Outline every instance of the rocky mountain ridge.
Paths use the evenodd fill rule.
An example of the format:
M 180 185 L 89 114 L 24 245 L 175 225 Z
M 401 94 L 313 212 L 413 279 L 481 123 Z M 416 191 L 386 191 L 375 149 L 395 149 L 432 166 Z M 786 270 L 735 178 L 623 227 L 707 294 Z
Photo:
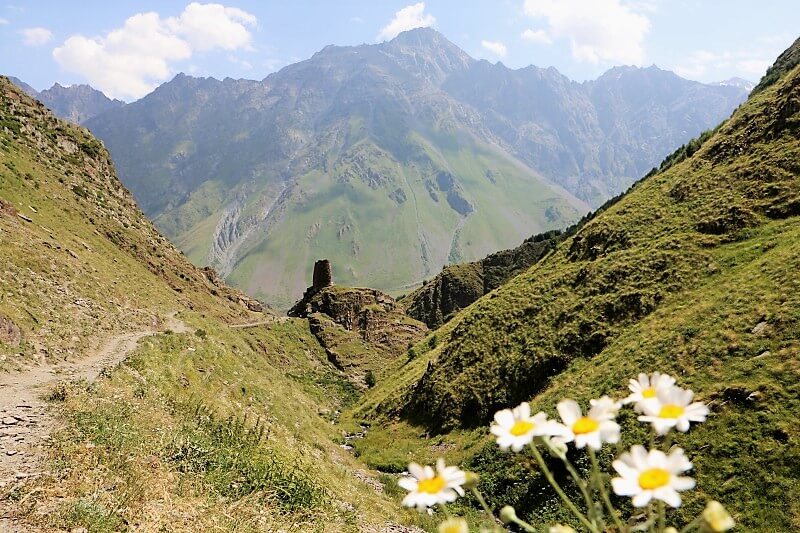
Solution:
M 102 92 L 85 84 L 75 84 L 68 86 L 63 86 L 58 83 L 47 89 L 40 92 L 21 80 L 13 76 L 8 78 L 16 85 L 29 95 L 37 99 L 52 111 L 58 117 L 76 124 L 82 124 L 88 120 L 110 109 L 117 109 L 126 105 L 123 101 L 109 98 Z

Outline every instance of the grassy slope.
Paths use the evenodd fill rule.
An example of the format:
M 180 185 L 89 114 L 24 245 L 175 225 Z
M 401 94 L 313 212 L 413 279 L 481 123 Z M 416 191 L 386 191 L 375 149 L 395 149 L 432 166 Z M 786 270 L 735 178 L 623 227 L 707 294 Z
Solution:
M 0 197 L 4 202 L 0 211 L 0 312 L 20 326 L 25 340 L 20 348 L 0 345 L 0 354 L 24 354 L 5 359 L 7 371 L 41 357 L 82 356 L 112 334 L 155 327 L 153 322 L 174 311 L 189 327 L 189 333 L 166 333 L 146 338 L 132 357 L 94 384 L 64 384 L 47 393 L 66 426 L 53 435 L 47 466 L 54 474 L 21 486 L 9 485 L 0 489 L 0 498 L 12 500 L 33 525 L 66 529 L 86 527 L 93 531 L 114 531 L 136 524 L 146 529 L 203 530 L 218 528 L 241 531 L 298 527 L 337 531 L 355 530 L 360 525 L 414 519 L 376 492 L 371 476 L 338 446 L 343 428 L 330 423 L 355 394 L 351 386 L 328 362 L 305 322 L 291 321 L 249 330 L 230 330 L 227 323 L 266 319 L 229 300 L 238 294 L 227 287 L 215 287 L 154 229 L 116 179 L 105 149 L 84 130 L 61 122 L 0 77 Z M 33 219 L 26 223 L 15 211 Z
M 443 451 L 483 471 L 486 487 L 495 502 L 506 501 L 550 518 L 560 512 L 554 501 L 541 499 L 537 476 L 524 475 L 496 455 L 494 447 L 475 445 L 476 435 L 486 431 L 458 429 L 437 438 L 440 444 L 415 438 L 429 425 L 455 428 L 483 424 L 496 408 L 532 398 L 533 408 L 551 411 L 556 399 L 569 395 L 584 401 L 603 393 L 622 395 L 626 378 L 639 371 L 664 370 L 678 374 L 682 383 L 695 389 L 703 400 L 712 402 L 713 418 L 681 440 L 694 454 L 700 491 L 717 498 L 733 509 L 747 531 L 793 530 L 800 526 L 800 495 L 797 490 L 800 459 L 800 435 L 794 422 L 798 407 L 800 304 L 798 297 L 800 261 L 798 195 L 800 191 L 800 67 L 796 67 L 777 82 L 751 98 L 692 157 L 644 180 L 540 263 L 468 308 L 436 333 L 444 343 L 412 363 L 390 383 L 381 384 L 355 411 L 355 416 L 385 422 L 360 444 L 361 454 L 375 465 L 395 465 L 414 454 L 423 460 Z M 685 512 L 695 511 L 703 498 L 691 498 Z M 391 422 L 384 415 L 402 415 L 406 421 Z M 752 328 L 763 321 L 767 327 L 761 332 Z
M 91 347 L 97 335 L 150 326 L 167 312 L 189 306 L 229 319 L 246 316 L 244 309 L 223 298 L 214 298 L 212 291 L 222 296 L 235 295 L 235 291 L 215 289 L 200 271 L 185 260 L 180 252 L 155 230 L 116 178 L 106 150 L 85 130 L 56 119 L 5 81 L 0 81 L 0 198 L 13 207 L 0 216 L 0 282 L 4 288 L 0 310 L 21 328 L 25 343 L 5 364 L 14 367 L 37 354 L 58 358 Z M 26 222 L 16 212 L 32 220 Z

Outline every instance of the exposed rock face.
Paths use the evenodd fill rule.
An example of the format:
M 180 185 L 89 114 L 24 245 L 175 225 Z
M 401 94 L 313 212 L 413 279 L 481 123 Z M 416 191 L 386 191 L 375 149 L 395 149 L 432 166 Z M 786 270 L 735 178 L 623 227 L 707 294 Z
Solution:
M 358 328 L 359 316 L 364 309 L 370 306 L 377 307 L 387 311 L 394 311 L 398 308 L 395 300 L 380 291 L 374 289 L 364 288 L 327 287 L 315 293 L 309 298 L 302 300 L 293 307 L 291 312 L 292 316 L 306 317 L 314 313 L 324 313 L 333 319 L 344 328 L 352 331 Z
M 22 335 L 20 329 L 9 319 L 0 313 L 0 343 L 2 343 L 15 348 L 19 346 L 22 339 Z
M 206 267 L 202 269 L 204 275 L 214 288 L 211 292 L 216 295 L 221 295 L 233 302 L 254 312 L 265 312 L 265 306 L 260 302 L 252 298 L 237 290 L 228 287 L 222 280 L 214 269 L 210 267 Z
M 530 238 L 515 248 L 494 253 L 481 260 L 470 263 L 450 265 L 444 268 L 441 273 L 401 301 L 407 313 L 416 319 L 426 323 L 429 328 L 436 328 L 446 322 L 456 313 L 499 286 L 512 277 L 522 272 L 547 255 L 567 234 L 559 231 L 550 231 Z
M 324 288 L 332 285 L 332 269 L 330 261 L 327 259 L 317 260 L 314 266 L 312 286 L 315 292 Z

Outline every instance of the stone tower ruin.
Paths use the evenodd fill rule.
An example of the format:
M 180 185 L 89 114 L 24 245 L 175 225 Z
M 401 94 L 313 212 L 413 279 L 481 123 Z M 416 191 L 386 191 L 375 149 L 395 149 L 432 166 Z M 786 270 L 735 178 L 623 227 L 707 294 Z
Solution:
M 312 283 L 313 291 L 316 292 L 324 288 L 332 285 L 332 269 L 330 261 L 327 259 L 323 259 L 315 262 L 313 273 Z

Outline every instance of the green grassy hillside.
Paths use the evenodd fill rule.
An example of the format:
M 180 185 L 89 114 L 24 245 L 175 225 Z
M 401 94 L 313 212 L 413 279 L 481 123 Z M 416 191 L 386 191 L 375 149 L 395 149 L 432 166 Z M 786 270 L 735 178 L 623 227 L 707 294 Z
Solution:
M 485 446 L 484 426 L 496 409 L 532 399 L 532 410 L 551 411 L 556 399 L 570 395 L 584 402 L 603 393 L 622 395 L 628 377 L 640 371 L 663 370 L 674 374 L 712 405 L 713 418 L 686 437 L 686 447 L 703 450 L 696 462 L 700 490 L 731 507 L 746 531 L 790 531 L 800 527 L 800 495 L 797 491 L 800 459 L 800 433 L 793 423 L 798 407 L 800 312 L 800 232 L 800 67 L 794 66 L 743 105 L 690 156 L 646 178 L 533 267 L 472 305 L 435 333 L 439 343 L 374 392 L 355 410 L 355 417 L 382 421 L 361 446 L 360 453 L 375 465 L 398 465 L 415 454 L 424 460 L 439 449 L 483 472 L 494 503 L 509 502 L 539 517 L 559 515 L 558 506 L 541 493 L 538 478 L 524 477 Z M 687 517 L 704 499 L 696 496 L 686 507 Z M 441 435 L 424 442 L 410 437 L 427 432 Z M 387 451 L 386 442 L 399 443 Z
M 345 374 L 332 366 L 304 320 L 281 321 L 257 310 L 260 304 L 221 283 L 214 273 L 194 268 L 147 220 L 117 179 L 105 148 L 84 129 L 59 120 L 4 78 L 0 78 L 0 348 L 2 371 L 15 372 L 10 379 L 21 382 L 33 372 L 53 374 L 52 385 L 40 390 L 59 422 L 47 436 L 38 473 L 28 478 L 0 469 L 0 516 L 23 520 L 24 530 L 81 530 L 107 532 L 139 528 L 157 531 L 262 530 L 381 531 L 393 524 L 417 520 L 413 514 L 399 511 L 376 477 L 341 447 L 346 430 L 333 423 L 358 394 Z M 104 369 L 96 382 L 72 381 L 62 374 L 64 358 L 80 361 L 128 331 L 144 336 L 130 356 L 115 368 Z M 235 330 L 228 325 L 262 321 L 260 326 Z M 168 331 L 166 323 L 182 323 L 180 331 Z

